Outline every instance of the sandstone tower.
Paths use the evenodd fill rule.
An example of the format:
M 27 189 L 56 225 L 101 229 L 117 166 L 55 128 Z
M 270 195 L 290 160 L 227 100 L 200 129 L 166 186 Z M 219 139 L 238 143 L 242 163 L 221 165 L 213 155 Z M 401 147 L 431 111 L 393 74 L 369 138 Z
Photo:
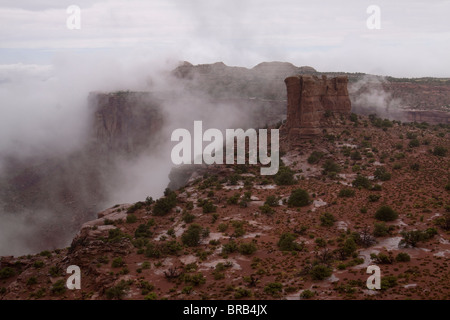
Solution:
M 285 79 L 287 90 L 287 120 L 284 128 L 290 140 L 294 140 L 300 138 L 308 138 L 320 134 L 322 129 L 332 125 L 332 119 L 339 114 L 350 115 L 351 108 L 351 104 L 347 88 L 348 80 L 347 76 L 341 76 L 329 79 L 324 75 L 320 78 L 310 75 L 302 75 L 289 77 Z

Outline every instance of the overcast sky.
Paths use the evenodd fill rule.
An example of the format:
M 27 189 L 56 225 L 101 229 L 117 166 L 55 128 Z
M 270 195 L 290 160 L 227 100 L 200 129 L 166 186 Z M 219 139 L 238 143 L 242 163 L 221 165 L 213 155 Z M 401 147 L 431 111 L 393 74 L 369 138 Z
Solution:
M 263 61 L 289 61 L 299 66 L 308 65 L 320 71 L 338 71 L 363 72 L 387 75 L 412 77 L 429 76 L 450 77 L 450 1 L 426 0 L 389 1 L 365 0 L 340 1 L 330 0 L 315 1 L 291 0 L 156 0 L 137 1 L 113 0 L 109 1 L 65 0 L 0 0 L 0 64 L 51 64 L 61 55 L 123 57 L 141 56 L 151 59 L 186 60 L 195 64 L 222 61 L 228 65 L 251 67 Z M 81 30 L 69 30 L 66 25 L 67 14 L 65 9 L 72 4 L 81 7 Z M 365 25 L 369 15 L 366 11 L 369 5 L 378 5 L 381 10 L 381 30 L 371 30 Z

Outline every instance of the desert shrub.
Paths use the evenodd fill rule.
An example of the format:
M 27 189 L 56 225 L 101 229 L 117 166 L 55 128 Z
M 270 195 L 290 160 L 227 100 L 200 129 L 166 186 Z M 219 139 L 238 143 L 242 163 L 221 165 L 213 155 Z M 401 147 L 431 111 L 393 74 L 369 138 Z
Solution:
M 148 238 L 152 236 L 153 234 L 154 233 L 149 230 L 149 226 L 146 224 L 141 224 L 136 228 L 135 233 L 135 238 Z
M 335 173 L 339 173 L 341 170 L 340 166 L 337 163 L 330 159 L 327 159 L 323 165 L 322 167 L 323 169 L 323 174 Z
M 353 160 L 361 160 L 362 158 L 362 157 L 359 151 L 356 150 L 352 152 L 351 151 L 350 158 Z
M 38 260 L 33 263 L 33 267 L 37 269 L 44 267 L 44 262 L 39 260 Z
M 126 280 L 121 280 L 117 285 L 107 289 L 105 292 L 106 296 L 107 299 L 111 300 L 115 299 L 120 300 L 124 297 L 126 293 L 129 289 L 129 282 L 125 281 Z
M 273 283 L 268 283 L 264 288 L 264 292 L 274 297 L 276 297 L 280 295 L 282 291 L 283 287 L 283 286 L 281 283 L 277 282 L 271 282 Z
M 420 167 L 421 166 L 417 163 L 414 163 L 410 165 L 410 169 L 414 171 L 419 171 Z
M 266 199 L 265 203 L 263 204 L 270 206 L 270 207 L 274 207 L 278 206 L 278 197 L 277 197 L 274 195 L 269 195 Z
M 194 221 L 195 217 L 196 216 L 190 213 L 185 213 L 184 215 L 183 213 L 182 220 L 186 223 L 192 223 Z
M 392 264 L 394 261 L 392 254 L 386 255 L 388 254 L 380 253 L 377 255 L 378 254 L 371 253 L 370 255 L 371 259 L 375 261 L 378 264 Z
M 29 278 L 28 279 L 26 283 L 27 286 L 31 286 L 37 284 L 37 278 L 34 276 L 33 276 Z
M 307 162 L 310 164 L 315 164 L 319 162 L 323 156 L 324 154 L 321 152 L 317 151 L 313 151 L 309 157 L 308 156 Z
M 429 228 L 425 230 L 421 230 L 405 231 L 401 232 L 403 239 L 400 241 L 399 246 L 412 247 L 416 247 L 416 245 L 420 242 L 425 242 L 431 239 L 432 238 L 437 234 L 437 230 L 434 228 Z
M 383 222 L 381 223 L 375 223 L 374 225 L 374 229 L 373 233 L 375 237 L 383 237 L 388 235 L 389 233 L 389 227 Z
M 228 228 L 228 224 L 226 223 L 220 223 L 217 228 L 219 232 L 225 232 Z
M 370 181 L 368 178 L 358 174 L 356 178 L 352 181 L 352 185 L 355 187 L 361 187 L 366 189 L 370 189 L 371 185 Z
M 382 206 L 376 211 L 375 216 L 376 219 L 382 221 L 392 221 L 397 219 L 398 217 L 398 213 L 393 210 L 390 206 L 385 206 L 387 205 L 383 206 Z
M 379 184 L 375 184 L 369 189 L 372 191 L 380 191 L 382 190 L 382 186 Z
M 281 166 L 276 174 L 275 173 L 274 180 L 277 185 L 291 185 L 295 184 L 294 173 L 290 168 L 285 166 Z
M 149 301 L 153 300 L 157 300 L 157 298 L 158 298 L 156 293 L 155 292 L 151 292 L 147 294 L 144 298 L 144 300 L 148 300 Z
M 15 275 L 15 270 L 13 268 L 9 267 L 5 267 L 0 270 L 0 279 L 4 279 L 9 278 Z
M 357 247 L 355 240 L 351 237 L 346 239 L 342 246 L 339 250 L 342 258 L 346 258 L 350 256 L 356 251 Z
M 332 270 L 331 268 L 327 266 L 322 264 L 318 264 L 311 268 L 310 273 L 311 276 L 313 280 L 323 280 L 331 276 L 332 274 Z
M 250 242 L 248 243 L 244 243 L 240 244 L 238 249 L 239 253 L 243 254 L 244 255 L 250 255 L 256 252 L 257 248 L 255 244 L 256 243 Z
M 50 251 L 46 250 L 43 251 L 39 253 L 41 254 L 38 255 L 43 256 L 44 256 L 48 258 L 50 258 L 52 255 Z
M 381 197 L 380 195 L 372 194 L 368 196 L 368 201 L 371 202 L 377 202 Z
M 114 259 L 113 260 L 111 266 L 113 268 L 119 268 L 123 266 L 124 266 L 125 263 L 124 262 L 122 258 L 123 257 L 118 257 Z
M 439 226 L 445 230 L 450 230 L 450 212 L 445 212 L 442 217 L 437 218 L 434 222 L 435 222 L 435 224 Z
M 384 276 L 386 277 L 382 277 L 381 282 L 381 290 L 386 290 L 390 288 L 395 287 L 397 284 L 397 277 L 393 276 Z
M 64 293 L 65 293 L 66 290 L 65 281 L 61 279 L 61 280 L 56 281 L 53 285 L 51 289 L 51 293 L 54 295 L 60 295 Z
M 239 299 L 247 297 L 251 297 L 252 295 L 252 294 L 251 290 L 239 287 L 235 290 L 234 297 L 235 299 Z
M 374 177 L 382 181 L 387 181 L 391 179 L 391 174 L 388 172 L 387 171 L 385 167 L 378 167 L 375 171 L 374 173 Z
M 398 262 L 409 262 L 411 259 L 409 255 L 410 254 L 408 254 L 404 252 L 399 252 L 401 253 L 398 253 L 395 259 Z
M 259 207 L 259 208 L 263 214 L 272 215 L 275 211 L 274 209 L 267 204 L 263 204 L 265 205 Z
M 217 208 L 211 201 L 207 201 L 203 204 L 202 211 L 203 209 L 203 213 L 211 213 L 216 212 Z
M 315 293 L 315 292 L 308 289 L 303 291 L 302 292 L 300 295 L 301 298 L 304 299 L 309 299 L 313 297 L 314 297 Z
M 309 205 L 310 201 L 310 199 L 309 195 L 307 191 L 302 189 L 295 189 L 291 194 L 288 200 L 288 205 L 292 207 L 301 207 Z
M 196 274 L 186 274 L 184 275 L 184 279 L 185 283 L 190 284 L 191 284 L 194 286 L 198 286 L 205 283 L 206 281 L 206 279 L 202 273 L 198 273 Z
M 353 189 L 347 188 L 343 188 L 345 189 L 341 189 L 338 195 L 340 197 L 353 197 L 355 195 L 355 191 Z
M 161 199 L 156 200 L 153 210 L 153 214 L 157 216 L 163 216 L 169 213 L 176 205 L 176 197 L 177 199 L 176 193 L 167 188 L 166 189 L 164 193 L 164 197 L 160 198 Z
M 132 205 L 127 209 L 127 213 L 131 214 L 132 213 L 137 212 L 135 211 L 139 210 L 145 206 L 145 203 L 140 201 L 138 202 L 137 202 Z
M 419 147 L 420 145 L 420 143 L 418 139 L 411 139 L 408 145 L 411 148 Z
M 238 249 L 238 245 L 232 240 L 222 246 L 222 253 L 227 254 L 229 254 L 237 251 Z
M 128 214 L 126 218 L 126 222 L 130 224 L 135 223 L 137 221 L 137 217 L 133 214 Z
M 193 224 L 189 226 L 189 228 L 182 234 L 181 239 L 181 240 L 183 244 L 191 247 L 198 246 L 200 242 L 203 229 L 200 225 L 196 224 Z
M 286 232 L 281 235 L 279 240 L 277 244 L 278 246 L 281 251 L 291 251 L 300 250 L 301 246 L 297 243 L 295 241 L 297 237 L 294 234 Z
M 240 194 L 239 193 L 235 193 L 235 194 L 227 199 L 227 203 L 231 205 L 234 204 L 238 204 L 238 201 L 240 197 Z
M 433 150 L 433 154 L 436 156 L 438 156 L 445 157 L 448 151 L 447 148 L 446 148 L 442 146 L 435 146 Z
M 333 226 L 335 221 L 336 221 L 335 217 L 330 213 L 328 212 L 326 212 L 320 215 L 320 217 L 321 225 L 324 226 L 329 227 Z

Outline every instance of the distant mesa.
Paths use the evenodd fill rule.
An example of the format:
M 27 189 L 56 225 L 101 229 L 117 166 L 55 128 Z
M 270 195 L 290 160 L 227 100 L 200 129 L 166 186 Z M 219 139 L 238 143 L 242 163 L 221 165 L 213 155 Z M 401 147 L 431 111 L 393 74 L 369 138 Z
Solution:
M 292 76 L 285 79 L 287 91 L 287 119 L 283 129 L 287 133 L 289 140 L 294 140 L 298 138 L 308 138 L 320 134 L 323 127 L 330 127 L 332 119 L 337 115 L 349 115 L 351 111 L 351 103 L 347 87 L 348 79 L 346 76 L 340 76 L 328 79 L 324 74 L 321 78 L 313 75 L 302 75 L 300 76 Z

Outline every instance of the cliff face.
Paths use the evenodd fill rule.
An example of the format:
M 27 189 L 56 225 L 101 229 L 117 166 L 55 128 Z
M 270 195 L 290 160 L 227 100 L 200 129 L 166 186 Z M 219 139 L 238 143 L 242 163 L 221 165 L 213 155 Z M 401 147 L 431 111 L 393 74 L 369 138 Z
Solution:
M 328 79 L 325 75 L 320 78 L 314 76 L 304 75 L 302 76 L 295 76 L 286 78 L 285 80 L 287 91 L 287 118 L 285 128 L 290 139 L 298 137 L 307 138 L 320 133 L 322 127 L 330 125 L 328 119 L 331 115 L 340 114 L 350 114 L 351 108 L 351 104 L 347 88 L 348 81 L 347 77 L 339 77 Z
M 93 128 L 93 140 L 95 145 L 101 152 L 112 153 L 123 153 L 134 154 L 139 151 L 150 146 L 154 137 L 164 125 L 163 117 L 159 102 L 151 93 L 141 92 L 117 92 L 115 93 L 90 93 L 89 98 L 90 106 L 95 110 L 95 114 Z

